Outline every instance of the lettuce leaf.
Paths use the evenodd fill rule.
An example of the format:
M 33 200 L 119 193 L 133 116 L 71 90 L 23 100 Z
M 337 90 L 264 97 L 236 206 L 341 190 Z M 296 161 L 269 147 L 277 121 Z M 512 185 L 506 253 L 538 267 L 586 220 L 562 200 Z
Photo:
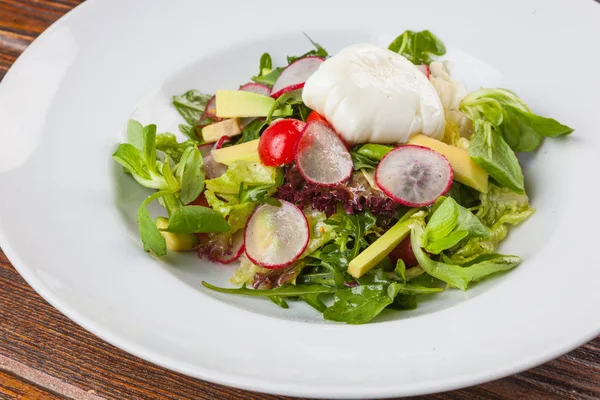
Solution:
M 490 228 L 490 235 L 486 237 L 470 239 L 464 246 L 454 252 L 446 259 L 454 263 L 461 264 L 470 261 L 483 254 L 494 252 L 497 248 L 499 244 L 506 236 L 508 232 L 508 225 L 518 225 L 532 215 L 536 210 L 530 207 L 529 200 L 526 194 L 518 194 L 506 188 L 499 187 L 490 183 L 488 194 L 480 193 L 481 204 L 476 216 L 483 224 Z
M 249 185 L 276 185 L 279 175 L 277 168 L 264 166 L 260 163 L 244 161 L 236 161 L 229 166 L 226 173 L 217 178 L 205 181 L 207 189 L 216 192 L 226 194 L 239 194 L 242 183 Z
M 415 65 L 420 65 L 424 64 L 428 65 L 434 60 L 431 56 L 440 56 L 446 54 L 446 48 L 441 40 L 428 30 L 418 32 L 407 30 L 395 39 L 388 47 L 388 49 L 405 57 Z

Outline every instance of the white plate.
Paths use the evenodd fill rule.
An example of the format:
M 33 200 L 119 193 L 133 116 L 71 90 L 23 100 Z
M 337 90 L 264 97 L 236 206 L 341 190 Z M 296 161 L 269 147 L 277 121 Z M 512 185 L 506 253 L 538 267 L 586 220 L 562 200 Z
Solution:
M 509 1 L 495 2 L 430 0 L 426 2 L 305 1 L 270 4 L 242 1 L 205 2 L 177 0 L 92 0 L 75 10 L 40 37 L 13 67 L 0 86 L 0 244 L 22 275 L 46 299 L 79 324 L 108 341 L 140 357 L 191 376 L 246 389 L 291 395 L 329 397 L 376 397 L 410 395 L 447 390 L 498 378 L 535 366 L 580 345 L 600 333 L 600 268 L 595 258 L 600 220 L 596 202 L 599 194 L 596 172 L 600 171 L 598 114 L 600 82 L 594 69 L 599 65 L 600 6 L 592 1 Z M 218 88 L 234 88 L 257 71 L 259 54 L 269 50 L 280 64 L 286 54 L 301 53 L 310 47 L 300 32 L 305 31 L 333 53 L 346 44 L 365 41 L 386 46 L 399 32 L 408 29 L 432 29 L 447 45 L 457 73 L 473 90 L 479 86 L 505 86 L 517 92 L 535 110 L 577 128 L 574 135 L 564 140 L 547 140 L 538 152 L 523 160 L 529 194 L 538 212 L 523 226 L 511 232 L 503 250 L 523 256 L 525 262 L 510 273 L 478 285 L 466 293 L 451 291 L 424 303 L 413 313 L 389 314 L 366 326 L 323 324 L 319 315 L 298 303 L 284 311 L 266 301 L 214 295 L 198 287 L 201 279 L 224 285 L 233 268 L 201 263 L 192 256 L 157 260 L 140 250 L 133 215 L 144 193 L 131 183 L 110 158 L 130 116 L 158 124 L 161 131 L 175 130 L 180 119 L 169 105 L 170 96 L 194 87 L 210 93 Z

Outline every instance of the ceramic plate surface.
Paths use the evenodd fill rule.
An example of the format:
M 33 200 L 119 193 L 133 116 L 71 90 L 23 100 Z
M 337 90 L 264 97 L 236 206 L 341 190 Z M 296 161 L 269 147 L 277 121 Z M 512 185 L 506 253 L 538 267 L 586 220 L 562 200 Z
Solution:
M 76 322 L 113 344 L 147 360 L 192 376 L 245 389 L 291 395 L 345 398 L 414 395 L 477 384 L 527 369 L 571 350 L 600 333 L 600 267 L 596 254 L 600 216 L 597 207 L 600 164 L 600 79 L 594 70 L 600 63 L 600 5 L 591 0 L 566 1 L 540 0 L 490 2 L 430 0 L 426 2 L 380 1 L 301 1 L 265 5 L 250 1 L 136 0 L 90 0 L 55 24 L 30 47 L 9 72 L 0 87 L 0 244 L 17 269 L 42 296 Z M 511 272 L 482 283 L 465 293 L 453 290 L 422 302 L 415 312 L 385 314 L 372 323 L 358 327 L 327 323 L 308 306 L 295 303 L 286 311 L 265 300 L 218 295 L 199 287 L 202 280 L 225 285 L 234 267 L 212 265 L 189 255 L 155 259 L 141 250 L 135 224 L 135 211 L 145 194 L 110 158 L 130 117 L 158 125 L 159 131 L 176 131 L 181 119 L 170 105 L 170 97 L 193 87 L 209 93 L 221 88 L 235 88 L 257 72 L 259 55 L 268 50 L 280 66 L 288 54 L 302 53 L 310 48 L 303 31 L 334 53 L 346 45 L 365 41 L 384 46 L 405 29 L 430 29 L 446 43 L 456 76 L 472 90 L 482 87 L 506 87 L 518 93 L 539 114 L 551 116 L 577 129 L 567 140 L 547 140 L 537 152 L 521 159 L 535 215 L 509 235 L 501 251 L 522 256 L 525 262 Z

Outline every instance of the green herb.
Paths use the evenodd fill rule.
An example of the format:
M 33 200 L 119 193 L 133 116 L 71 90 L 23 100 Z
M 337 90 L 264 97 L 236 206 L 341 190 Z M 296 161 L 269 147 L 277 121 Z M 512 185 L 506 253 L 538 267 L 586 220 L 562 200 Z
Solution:
M 440 56 L 446 54 L 446 49 L 441 40 L 428 30 L 417 32 L 407 30 L 399 36 L 389 45 L 388 49 L 405 57 L 415 65 L 419 65 L 424 64 L 428 65 L 434 60 L 431 56 Z
M 202 155 L 196 146 L 192 147 L 188 147 L 183 154 L 177 168 L 176 174 L 181 186 L 180 200 L 185 205 L 190 203 L 196 199 L 204 189 L 205 174 L 202 170 L 203 162 Z
M 395 310 L 413 310 L 417 308 L 417 304 L 416 295 L 408 295 L 398 294 L 395 298 L 393 302 L 387 307 Z
M 520 194 L 524 194 L 524 178 L 517 158 L 513 151 L 499 133 L 495 132 L 490 122 L 479 119 L 474 120 L 474 132 L 468 150 L 470 157 L 500 184 Z
M 206 282 L 202 282 L 202 285 L 207 288 L 217 292 L 223 293 L 262 297 L 270 297 L 274 296 L 285 297 L 297 297 L 315 294 L 333 293 L 336 289 L 320 285 L 287 285 L 274 289 L 267 289 L 263 290 L 257 289 L 249 289 L 244 285 L 240 288 L 222 288 L 214 286 Z
M 144 250 L 148 252 L 152 252 L 158 256 L 164 256 L 167 252 L 166 241 L 160 233 L 148 211 L 147 206 L 153 201 L 164 196 L 171 195 L 172 193 L 168 191 L 159 191 L 150 196 L 143 201 L 138 210 L 137 217 L 138 227 Z
M 266 69 L 271 70 L 273 66 L 272 61 L 272 59 L 269 53 L 263 53 L 260 59 L 259 66 L 259 72 L 257 76 L 263 76 L 263 71 Z
M 467 267 L 460 266 L 433 260 L 428 257 L 422 249 L 422 245 L 424 233 L 423 230 L 419 224 L 415 224 L 411 236 L 412 249 L 419 264 L 428 274 L 447 283 L 452 286 L 465 291 L 470 283 L 478 281 L 492 274 L 512 269 L 520 263 L 521 259 L 517 256 L 503 255 L 498 255 Z
M 310 294 L 302 295 L 300 298 L 304 301 L 309 305 L 314 308 L 321 313 L 324 312 L 327 307 L 320 298 L 321 294 L 319 293 L 314 293 Z
M 304 34 L 311 43 L 316 49 L 307 52 L 300 56 L 288 56 L 287 59 L 288 65 L 300 59 L 312 56 L 327 58 L 329 53 L 319 44 L 314 41 L 305 33 Z
M 460 110 L 473 120 L 484 120 L 492 124 L 497 132 L 514 151 L 523 152 L 533 151 L 540 145 L 544 137 L 557 137 L 567 135 L 573 132 L 572 128 L 561 124 L 556 120 L 539 116 L 533 113 L 529 107 L 514 93 L 506 89 L 481 89 L 467 95 L 461 102 Z
M 339 235 L 337 240 L 342 250 L 346 248 L 347 242 L 352 241 L 350 259 L 355 258 L 363 248 L 370 246 L 365 237 L 375 225 L 377 221 L 375 217 L 367 210 L 362 213 L 351 215 L 342 210 L 324 222 L 334 227 L 334 231 Z
M 265 75 L 263 75 L 255 76 L 251 78 L 254 82 L 258 83 L 263 84 L 272 88 L 275 83 L 283 71 L 285 69 L 280 67 L 274 69 L 269 73 Z
M 230 230 L 230 226 L 223 216 L 216 211 L 210 208 L 199 206 L 183 206 L 171 215 L 167 231 L 175 233 L 197 233 L 220 232 L 226 232 Z
M 386 145 L 372 144 L 364 144 L 366 145 L 355 146 L 350 152 L 354 165 L 354 170 L 365 169 L 374 169 L 387 153 L 393 149 L 392 147 Z
M 173 104 L 179 113 L 186 121 L 189 125 L 194 126 L 199 122 L 205 110 L 205 108 L 208 102 L 213 96 L 209 94 L 203 94 L 197 90 L 190 90 L 181 95 L 173 97 Z
M 282 297 L 278 296 L 272 296 L 268 298 L 274 303 L 282 308 L 287 309 L 289 308 L 289 306 L 286 301 Z
M 400 285 L 396 283 L 378 283 L 380 284 L 362 285 L 351 288 L 339 290 L 334 294 L 334 304 L 326 309 L 323 313 L 324 318 L 331 321 L 344 322 L 350 324 L 360 324 L 368 322 L 381 313 L 387 306 L 391 304 L 398 293 L 399 293 Z
M 271 124 L 275 111 L 278 111 L 277 116 L 289 116 L 293 114 L 293 110 L 292 106 L 303 104 L 302 95 L 302 90 L 295 90 L 290 92 L 285 93 L 279 97 L 277 99 L 269 111 L 266 120 L 266 124 Z

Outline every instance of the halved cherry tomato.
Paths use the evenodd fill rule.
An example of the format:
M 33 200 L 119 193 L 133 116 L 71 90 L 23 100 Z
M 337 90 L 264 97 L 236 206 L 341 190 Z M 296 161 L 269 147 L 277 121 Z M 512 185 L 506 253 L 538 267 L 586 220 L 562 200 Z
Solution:
M 389 253 L 389 257 L 395 264 L 399 258 L 403 260 L 407 268 L 412 267 L 418 265 L 416 258 L 412 249 L 411 243 L 410 236 L 403 240 Z
M 279 166 L 290 163 L 294 160 L 295 154 L 296 146 L 306 123 L 302 121 L 294 119 L 280 119 L 271 124 L 261 135 L 258 147 L 258 151 L 260 159 L 263 165 L 270 166 Z
M 321 115 L 315 111 L 313 111 L 308 115 L 306 123 L 307 122 L 316 121 L 321 121 L 326 123 L 329 124 L 327 120 Z
M 210 207 L 210 206 L 205 196 L 204 192 L 203 192 L 193 201 L 190 203 L 189 204 L 189 205 L 202 206 L 206 207 Z

